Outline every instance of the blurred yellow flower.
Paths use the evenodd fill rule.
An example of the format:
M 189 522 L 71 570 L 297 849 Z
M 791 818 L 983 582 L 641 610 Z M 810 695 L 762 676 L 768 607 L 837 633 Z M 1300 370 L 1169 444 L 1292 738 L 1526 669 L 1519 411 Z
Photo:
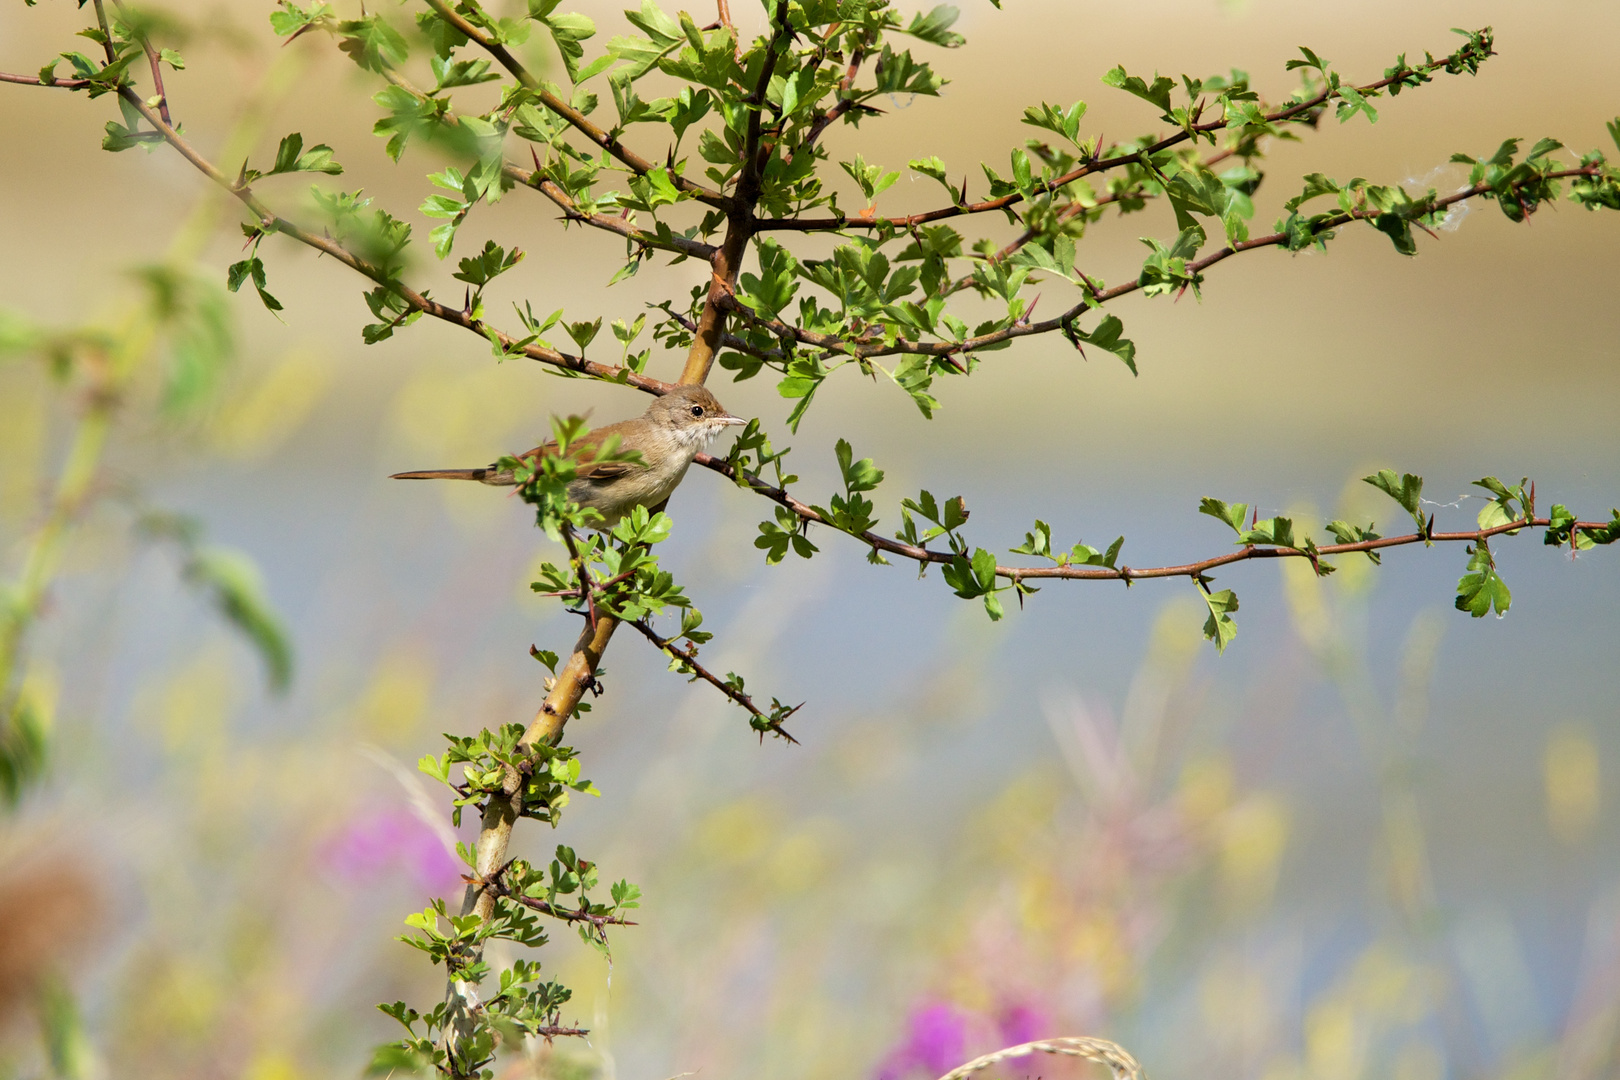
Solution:
M 1232 910 L 1241 913 L 1257 912 L 1269 903 L 1276 886 L 1281 860 L 1289 835 L 1289 812 L 1279 797 L 1268 793 L 1255 793 L 1229 810 L 1222 825 L 1220 841 L 1220 869 L 1223 892 Z
M 356 725 L 361 736 L 384 745 L 402 745 L 414 736 L 430 701 L 434 679 L 431 661 L 416 652 L 400 651 L 384 657 L 379 663 L 370 683 L 355 709 Z
M 1549 735 L 1543 762 L 1543 774 L 1546 792 L 1546 812 L 1549 826 L 1554 836 L 1565 845 L 1575 845 L 1588 837 L 1597 821 L 1600 809 L 1600 766 L 1597 747 L 1587 732 L 1573 724 L 1562 724 Z
M 331 384 L 331 360 L 308 350 L 295 350 L 284 357 L 256 382 L 224 403 L 209 426 L 212 445 L 227 456 L 240 459 L 260 459 L 281 446 L 304 422 Z

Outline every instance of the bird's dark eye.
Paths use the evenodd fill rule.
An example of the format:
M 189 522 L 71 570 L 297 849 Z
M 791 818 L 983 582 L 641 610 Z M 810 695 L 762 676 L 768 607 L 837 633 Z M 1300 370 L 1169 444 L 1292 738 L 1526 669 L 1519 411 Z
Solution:
M 697 417 L 703 416 L 704 412 L 704 408 L 700 405 L 693 405 L 690 411 L 692 416 Z

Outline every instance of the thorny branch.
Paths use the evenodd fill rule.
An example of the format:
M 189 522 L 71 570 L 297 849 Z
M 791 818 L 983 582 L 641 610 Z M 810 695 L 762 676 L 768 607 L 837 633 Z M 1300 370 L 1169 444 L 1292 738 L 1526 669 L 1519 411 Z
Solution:
M 1024 201 L 1023 193 L 1013 192 L 1001 197 L 974 203 L 962 203 L 917 214 L 890 218 L 877 217 L 785 218 L 759 220 L 757 226 L 760 231 L 782 230 L 804 232 L 888 228 L 904 231 L 919 225 L 950 218 L 1005 209 Z M 1106 158 L 1095 155 L 1068 173 L 1036 186 L 1036 194 L 1050 194 L 1084 177 L 1133 164 L 1142 164 L 1158 153 L 1183 142 L 1226 129 L 1229 121 L 1223 118 L 1205 123 L 1195 123 L 1138 151 Z M 1416 74 L 1426 74 L 1462 60 L 1494 55 L 1489 50 L 1481 57 L 1470 42 L 1455 53 L 1412 68 L 1404 67 L 1379 80 L 1353 89 L 1362 95 L 1378 91 Z M 1302 101 L 1264 115 L 1266 123 L 1286 122 L 1318 109 L 1339 93 L 1325 84 L 1321 91 Z
M 751 696 L 715 675 L 697 661 L 695 649 L 684 649 L 669 638 L 663 638 L 644 620 L 636 620 L 629 624 L 660 649 L 683 664 L 694 677 L 712 685 L 749 713 L 764 726 L 759 728 L 762 740 L 766 728 L 795 744 L 797 740 L 779 725 L 802 707 L 802 703 L 782 711 L 774 720 L 755 705 Z
M 725 301 L 729 310 L 750 324 L 840 357 L 860 359 L 899 354 L 913 354 L 944 357 L 969 352 L 1015 339 L 1060 330 L 1087 311 L 1144 287 L 1139 278 L 1104 290 L 1092 291 L 1088 297 L 1055 318 L 1039 322 L 1022 322 L 998 331 L 960 341 L 916 342 L 899 337 L 891 344 L 882 344 L 882 336 L 868 336 L 851 339 L 804 329 L 778 320 L 762 318 L 730 295 Z M 1232 255 L 1286 243 L 1290 237 L 1283 231 L 1228 245 L 1185 266 L 1191 274 L 1197 274 Z M 1314 235 L 1320 235 L 1349 222 L 1376 218 L 1384 212 L 1376 210 L 1353 210 L 1328 217 L 1315 226 Z M 1439 210 L 1495 190 L 1484 181 L 1427 204 L 1427 211 Z M 1602 166 L 1590 165 L 1548 172 L 1526 182 L 1602 175 Z
M 510 161 L 503 161 L 502 173 L 517 185 L 540 192 L 563 211 L 563 219 L 617 234 L 646 248 L 658 249 L 710 261 L 717 250 L 714 246 L 679 235 L 672 235 L 667 238 L 636 228 L 626 217 L 582 212 L 575 201 L 557 184 L 545 176 L 536 155 L 535 169 L 531 172 Z M 391 67 L 385 67 L 381 73 L 391 84 L 412 95 L 419 103 L 428 104 L 432 98 Z M 452 111 L 446 110 L 439 119 L 450 127 L 459 126 L 460 120 Z
M 1255 559 L 1300 557 L 1313 560 L 1317 557 L 1369 552 L 1419 543 L 1476 542 L 1504 533 L 1513 533 L 1525 528 L 1544 528 L 1552 524 L 1549 518 L 1528 517 L 1487 529 L 1446 532 L 1432 531 L 1433 516 L 1428 527 L 1422 532 L 1304 549 L 1247 545 L 1239 550 L 1193 562 L 1151 568 L 1111 567 L 1066 564 L 1048 567 L 995 566 L 996 576 L 1014 583 L 1035 579 L 1116 580 L 1128 583 L 1141 579 L 1184 577 L 1199 579 L 1218 567 Z M 947 564 L 959 557 L 956 553 L 908 543 L 868 530 L 857 533 L 839 529 L 812 507 L 747 470 L 742 471 L 743 486 L 788 509 L 805 524 L 820 524 L 851 536 L 876 551 L 921 563 Z M 694 462 L 736 482 L 739 469 L 723 459 L 700 452 Z M 1575 522 L 1569 527 L 1575 531 L 1594 531 L 1608 528 L 1612 522 Z
M 561 907 L 552 903 L 514 891 L 504 879 L 514 860 L 510 860 L 495 872 L 487 876 L 476 878 L 464 875 L 463 879 L 471 888 L 490 893 L 497 897 L 510 899 L 531 909 L 564 922 L 581 922 L 589 924 L 599 930 L 608 925 L 633 926 L 637 923 L 619 916 L 599 915 L 591 913 L 583 896 L 580 909 Z

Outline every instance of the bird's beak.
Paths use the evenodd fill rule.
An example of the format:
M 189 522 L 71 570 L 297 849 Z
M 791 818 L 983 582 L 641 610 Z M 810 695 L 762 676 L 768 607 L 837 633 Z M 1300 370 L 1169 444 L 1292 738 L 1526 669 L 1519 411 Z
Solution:
M 746 425 L 749 421 L 743 418 L 729 415 L 723 418 L 723 424 L 727 426 L 736 425 Z

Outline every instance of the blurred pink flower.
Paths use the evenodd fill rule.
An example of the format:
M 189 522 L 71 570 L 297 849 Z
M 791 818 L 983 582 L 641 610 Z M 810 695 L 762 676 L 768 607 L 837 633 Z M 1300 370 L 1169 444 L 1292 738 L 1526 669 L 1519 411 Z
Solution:
M 323 861 L 332 872 L 349 881 L 369 882 L 392 871 L 404 870 L 417 888 L 436 894 L 454 886 L 465 867 L 429 826 L 408 810 L 395 808 L 377 811 L 354 820 L 324 844 Z

